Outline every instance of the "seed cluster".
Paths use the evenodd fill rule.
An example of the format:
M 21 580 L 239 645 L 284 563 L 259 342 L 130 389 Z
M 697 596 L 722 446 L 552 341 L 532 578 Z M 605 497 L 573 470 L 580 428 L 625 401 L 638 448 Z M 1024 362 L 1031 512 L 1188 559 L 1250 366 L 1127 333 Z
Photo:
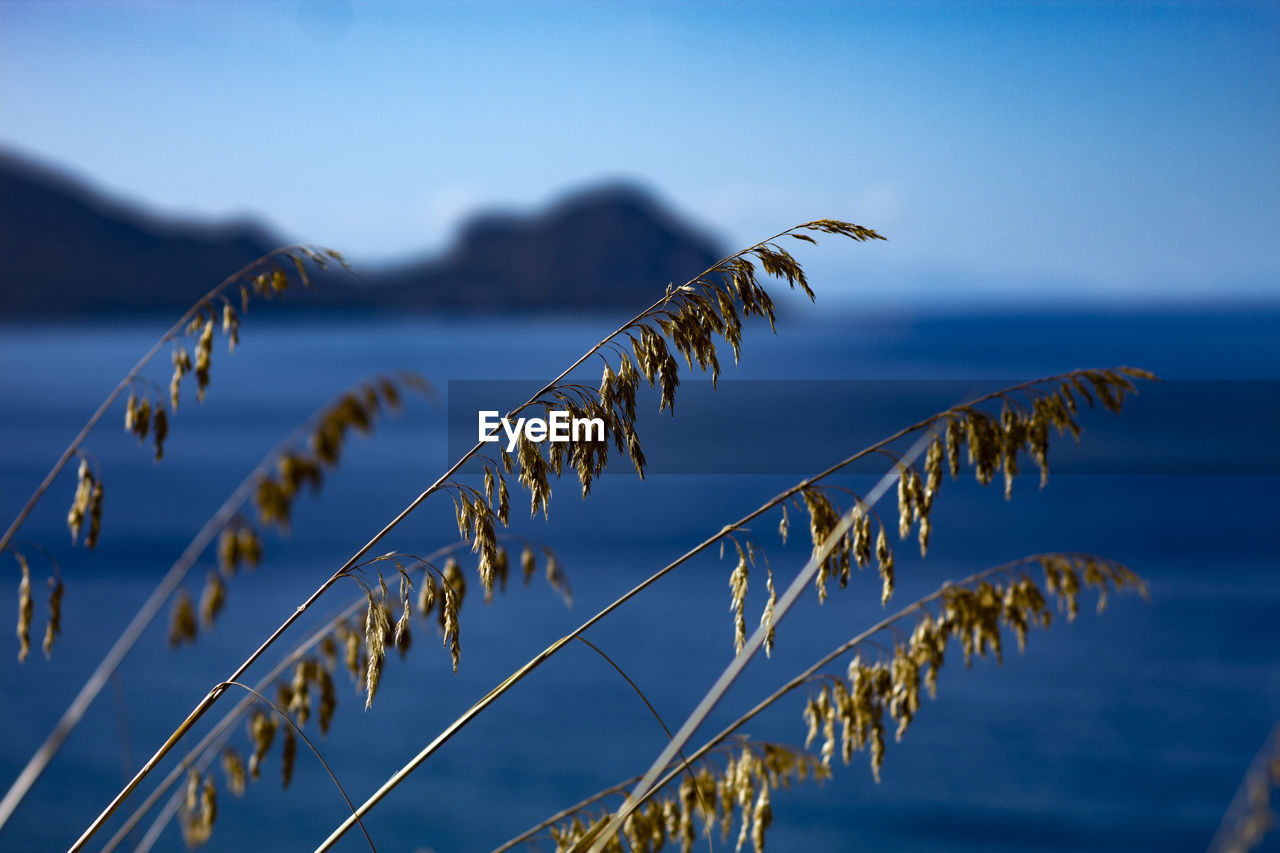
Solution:
M 203 775 L 193 770 L 189 774 L 181 811 L 181 819 L 180 823 L 185 844 L 190 848 L 206 843 L 211 836 L 213 827 L 217 817 L 217 804 L 216 789 L 211 775 Z
M 101 478 L 92 471 L 87 458 L 82 453 L 77 475 L 77 488 L 67 520 L 74 545 L 79 541 L 87 517 L 90 526 L 83 540 L 87 548 L 95 548 L 100 534 L 103 497 L 103 489 Z
M 185 329 L 185 337 L 195 339 L 194 358 L 184 344 L 175 343 L 172 355 L 173 370 L 168 391 L 168 406 L 174 413 L 179 409 L 181 387 L 187 374 L 195 375 L 198 400 L 203 401 L 210 379 L 214 333 L 220 317 L 221 332 L 227 337 L 229 351 L 233 351 L 239 340 L 240 315 L 224 292 L 234 282 L 230 282 L 194 307 Z M 169 414 L 162 395 L 153 385 L 135 377 L 126 405 L 124 420 L 125 430 L 136 436 L 141 444 L 150 436 L 153 441 L 155 461 L 161 461 L 169 428 Z M 83 495 L 87 471 L 82 461 L 78 488 L 68 519 L 74 542 L 77 538 L 87 509 L 91 515 L 91 530 L 84 543 L 92 549 L 96 543 L 101 503 L 101 483 L 90 480 L 91 493 Z M 266 269 L 256 272 L 248 283 L 240 283 L 241 312 L 246 312 L 253 297 L 274 298 L 284 293 L 292 283 L 285 267 L 273 262 Z M 305 259 L 321 269 L 326 269 L 332 260 L 345 264 L 338 252 L 300 247 L 296 251 L 281 253 L 279 257 L 292 263 L 298 281 L 310 287 Z M 140 393 L 138 387 L 145 384 L 151 386 Z M 92 487 L 96 487 L 96 498 L 92 493 Z
M 837 748 L 836 726 L 840 726 L 839 746 L 842 759 L 847 765 L 855 752 L 868 747 L 872 771 L 878 782 L 885 751 L 885 714 L 896 724 L 895 739 L 901 741 L 919 708 L 922 681 L 932 697 L 936 695 L 937 679 L 949 644 L 953 639 L 960 645 L 967 668 L 975 657 L 1003 659 L 1002 633 L 1006 628 L 1014 633 L 1021 653 L 1030 628 L 1048 629 L 1053 617 L 1045 594 L 1056 599 L 1059 610 L 1071 621 L 1078 610 L 1077 597 L 1083 587 L 1097 589 L 1099 611 L 1106 605 L 1108 591 L 1133 588 L 1145 593 L 1143 582 L 1125 566 L 1089 555 L 1053 554 L 1034 558 L 1044 572 L 1043 590 L 1025 571 L 1006 570 L 984 573 L 969 584 L 947 585 L 939 594 L 935 612 L 923 605 L 909 638 L 895 641 L 892 654 L 868 662 L 857 656 L 849 664 L 845 678 L 833 675 L 821 676 L 821 688 L 808 701 L 803 714 L 808 727 L 806 747 L 821 733 L 824 739 L 820 751 L 823 763 L 829 767 Z
M 838 235 L 860 242 L 884 238 L 868 228 L 835 220 L 817 220 L 796 227 L 762 243 L 724 259 L 682 287 L 669 286 L 664 298 L 590 351 L 604 362 L 599 386 L 565 382 L 550 386 L 531 406 L 567 412 L 571 419 L 599 419 L 605 424 L 605 437 L 538 444 L 520 434 L 514 454 L 500 450 L 500 460 L 482 456 L 483 491 L 459 482 L 451 482 L 459 534 L 480 555 L 479 576 L 487 595 L 494 582 L 495 529 L 508 523 L 510 499 L 506 476 L 518 470 L 517 483 L 530 494 L 530 515 L 548 514 L 552 479 L 570 470 L 577 476 L 584 498 L 609 461 L 610 435 L 615 452 L 628 458 L 643 478 L 646 462 L 635 427 L 636 397 L 642 379 L 659 393 L 659 411 L 674 411 L 681 357 L 689 370 L 696 366 L 716 381 L 721 371 L 716 339 L 729 345 L 736 361 L 740 353 L 744 318 L 758 317 L 775 326 L 774 302 L 760 281 L 760 273 L 783 280 L 814 298 L 799 262 L 777 242 L 785 236 L 815 244 L 812 234 Z M 552 574 L 555 564 L 548 562 L 549 578 L 555 584 Z
M 767 832 L 772 822 L 771 790 L 808 780 L 823 781 L 830 776 L 830 769 L 801 748 L 766 742 L 744 741 L 738 753 L 727 752 L 722 763 L 709 757 L 697 763 L 697 771 L 683 777 L 676 792 L 659 794 L 629 815 L 622 825 L 621 835 L 611 839 L 603 849 L 615 853 L 631 850 L 656 852 L 675 844 L 685 853 L 695 849 L 699 826 L 709 838 L 718 827 L 723 840 L 727 842 L 736 819 L 740 827 L 735 848 L 740 851 L 750 839 L 755 853 L 764 853 Z M 593 839 L 607 824 L 611 814 L 581 812 L 566 818 L 548 830 L 558 853 L 564 853 Z
M 239 339 L 240 317 L 254 298 L 275 298 L 284 293 L 295 279 L 309 288 L 308 264 L 324 271 L 334 262 L 348 267 L 341 255 L 332 250 L 302 246 L 274 253 L 256 262 L 247 272 L 249 279 L 231 278 L 192 308 L 184 331 L 180 325 L 164 337 L 162 343 L 174 340 L 185 331 L 185 337 L 194 339 L 194 358 L 185 345 L 175 342 L 172 354 L 173 370 L 166 397 L 154 383 L 132 372 L 119 390 L 128 390 L 124 416 L 124 428 L 142 443 L 151 437 L 156 462 L 161 461 L 169 431 L 170 412 L 178 411 L 182 383 L 188 374 L 195 375 L 198 398 L 202 401 L 209 382 L 215 327 L 219 322 L 232 352 Z M 77 443 L 72 448 L 80 458 L 75 493 L 66 518 L 73 544 L 82 543 L 91 550 L 97 546 L 101 530 L 104 491 L 101 472 L 92 469 L 87 452 Z M 60 632 L 61 599 L 64 589 L 61 577 L 50 578 L 50 617 L 43 646 L 49 655 L 55 638 Z M 20 639 L 29 634 L 30 618 L 23 619 L 25 597 L 29 599 L 29 578 L 19 599 L 20 658 L 25 659 L 29 645 Z M 206 613 L 215 614 L 221 600 L 217 589 L 207 588 L 202 600 L 209 602 Z M 225 293 L 234 285 L 240 286 L 241 306 L 239 313 Z M 171 632 L 171 637 L 192 638 L 186 624 Z M 174 610 L 175 623 L 181 614 Z M 275 259 L 290 264 L 288 268 Z
M 425 380 L 412 374 L 402 373 L 393 377 L 379 376 L 342 395 L 318 414 L 308 426 L 304 450 L 291 444 L 273 453 L 271 467 L 259 478 L 253 498 L 259 525 L 287 531 L 295 499 L 305 490 L 316 493 L 322 488 L 325 470 L 337 466 L 344 446 L 351 431 L 368 436 L 384 411 L 394 414 L 401 410 L 404 391 L 426 391 Z M 247 519 L 238 515 L 220 532 L 216 547 L 218 566 L 207 574 L 199 600 L 199 624 L 211 628 L 227 603 L 227 582 L 242 566 L 257 567 L 263 557 L 262 533 Z M 189 596 L 176 598 L 171 613 L 170 643 L 176 645 L 197 640 L 197 624 Z
M 1280 785 L 1280 726 L 1269 735 L 1263 748 L 1253 762 L 1242 783 L 1241 788 L 1228 811 L 1210 849 L 1218 853 L 1246 853 L 1259 847 L 1266 835 L 1280 825 L 1280 821 L 1272 808 L 1272 790 Z
M 24 662 L 30 650 L 30 629 L 34 612 L 34 604 L 31 591 L 30 570 L 28 562 L 22 554 L 14 552 L 21 571 L 21 577 L 19 587 L 19 602 L 17 628 L 16 632 L 19 642 L 18 660 Z
M 458 560 L 450 555 L 441 567 L 409 555 L 390 553 L 370 562 L 394 565 L 397 593 L 381 574 L 373 584 L 364 583 L 365 607 L 363 615 L 337 620 L 316 644 L 317 653 L 302 657 L 292 665 L 289 677 L 275 683 L 275 704 L 301 729 L 314 718 L 322 736 L 329 732 L 338 704 L 337 673 L 344 669 L 357 691 L 365 694 L 365 709 L 369 710 L 383 677 L 387 653 L 394 648 L 403 657 L 411 649 L 413 616 L 435 622 L 445 645 L 450 648 L 455 672 L 460 654 L 459 615 L 467 590 L 466 574 Z M 291 782 L 297 750 L 296 734 L 291 726 L 281 721 L 275 708 L 261 703 L 251 713 L 246 727 L 250 745 L 247 762 L 233 746 L 223 748 L 222 763 L 227 788 L 237 797 L 244 793 L 247 780 L 259 780 L 262 766 L 278 738 L 281 744 L 281 779 L 285 788 Z M 184 813 L 184 826 L 193 825 L 197 831 L 183 830 L 193 846 L 209 839 L 214 819 L 198 809 Z M 506 546 L 498 545 L 497 589 L 505 591 L 510 560 Z M 536 572 L 535 546 L 524 544 L 521 559 L 526 585 Z M 542 546 L 549 568 L 548 579 L 553 587 L 565 581 L 552 552 Z M 185 613 L 193 632 L 195 619 L 188 595 Z
M 1109 411 L 1119 413 L 1127 395 L 1135 391 L 1131 378 L 1155 380 L 1148 371 L 1123 366 L 1115 370 L 1075 370 L 1059 382 L 1031 383 L 1016 396 L 1010 392 L 994 395 L 988 406 L 997 408 L 995 414 L 977 405 L 956 406 L 927 420 L 918 428 L 933 433 L 921 466 L 905 465 L 893 457 L 901 469 L 897 490 L 899 539 L 907 539 L 915 528 L 922 558 L 927 552 L 932 530 L 929 516 L 947 470 L 954 480 L 965 463 L 971 467 L 978 482 L 987 486 L 999 472 L 1003 474 L 1006 500 L 1011 496 L 1012 485 L 1019 470 L 1019 456 L 1026 454 L 1039 466 L 1041 488 L 1047 483 L 1050 433 L 1078 438 L 1081 430 L 1075 418 L 1082 403 L 1093 406 L 1097 400 Z M 875 558 L 882 585 L 882 605 L 890 601 L 895 585 L 895 560 L 884 523 L 877 522 L 874 543 L 872 518 L 855 495 L 852 525 L 820 565 L 814 581 L 820 601 L 826 600 L 829 580 L 836 576 L 842 589 L 848 582 L 852 565 L 864 569 Z M 791 497 L 792 506 L 808 515 L 813 552 L 818 554 L 843 515 L 832 488 L 814 480 Z M 731 576 L 731 605 L 735 614 L 735 649 L 740 651 L 745 640 L 745 623 L 742 613 L 747 592 L 747 575 L 740 547 L 740 559 Z M 785 500 L 778 529 L 784 545 L 791 526 Z M 771 623 L 775 597 L 771 589 L 762 620 Z

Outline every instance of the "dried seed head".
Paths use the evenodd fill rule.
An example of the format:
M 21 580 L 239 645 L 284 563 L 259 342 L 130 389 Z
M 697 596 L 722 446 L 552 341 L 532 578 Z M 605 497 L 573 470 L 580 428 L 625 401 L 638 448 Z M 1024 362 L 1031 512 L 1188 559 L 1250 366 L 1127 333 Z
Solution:
M 427 568 L 419 588 L 418 609 L 421 616 L 426 617 L 432 612 L 437 596 L 437 583 L 431 570 Z
M 766 577 L 767 599 L 765 608 L 761 618 L 761 624 L 767 626 L 767 633 L 764 640 L 763 647 L 767 657 L 771 656 L 771 651 L 773 647 L 775 638 L 775 631 L 773 621 L 777 598 L 772 576 L 771 569 L 766 568 Z
M 22 555 L 14 553 L 22 573 L 19 586 L 19 601 L 17 627 L 16 633 L 20 644 L 18 655 L 18 660 L 23 663 L 30 651 L 30 630 L 34 609 L 31 591 L 29 564 Z
M 63 583 L 59 577 L 51 577 L 48 582 L 50 587 L 49 608 L 49 618 L 46 627 L 43 644 L 43 650 L 46 658 L 50 658 L 55 639 L 61 632 L 61 614 L 64 589 Z
M 391 629 L 387 608 L 382 602 L 376 601 L 371 593 L 368 596 L 368 605 L 365 622 L 365 652 L 367 659 L 367 667 L 365 676 L 366 694 L 366 711 L 370 709 L 379 685 L 385 661 L 385 644 Z
M 133 432 L 135 427 L 138 400 L 135 392 L 131 392 L 127 400 L 124 422 L 126 432 Z
M 311 670 L 314 664 L 308 661 L 300 661 L 295 666 L 293 676 L 289 686 L 289 701 L 285 707 L 292 714 L 298 726 L 303 726 L 310 717 L 311 709 L 311 698 L 309 686 Z
M 852 547 L 855 560 L 860 569 L 865 566 L 871 561 L 871 526 L 870 517 L 860 504 L 854 509 L 853 522 L 850 533 L 852 537 Z M 847 578 L 842 575 L 842 587 L 847 582 Z
M 226 600 L 226 588 L 218 571 L 212 571 L 207 574 L 206 582 L 201 595 L 200 605 L 201 621 L 206 628 L 212 627 L 217 617 L 225 606 Z
M 238 532 L 230 528 L 224 528 L 219 535 L 217 550 L 219 566 L 222 571 L 229 575 L 234 575 L 240 559 L 240 553 L 238 545 Z
M 410 648 L 411 642 L 410 620 L 412 612 L 411 601 L 412 588 L 407 576 L 401 573 L 399 593 L 401 605 L 401 614 L 395 625 L 394 632 L 393 644 L 400 653 L 402 659 Z
M 89 517 L 89 529 L 86 535 L 85 544 L 90 550 L 95 548 L 99 538 L 101 527 L 102 506 L 104 493 L 101 480 L 93 483 L 90 495 L 88 511 Z
M 68 514 L 67 521 L 72 537 L 73 544 L 79 541 L 84 522 L 90 510 L 90 506 L 93 498 L 95 479 L 91 471 L 87 460 L 82 456 L 79 464 L 77 476 L 77 488 Z
M 246 524 L 240 527 L 236 534 L 237 552 L 246 564 L 251 568 L 256 567 L 260 564 L 262 553 L 261 540 L 256 532 Z
M 509 576 L 509 555 L 506 547 L 498 547 L 496 559 L 494 566 L 494 572 L 497 579 L 500 591 L 505 593 Z
M 247 779 L 245 766 L 240 754 L 230 747 L 226 747 L 222 754 L 222 768 L 227 781 L 228 789 L 235 797 L 243 796 L 246 786 Z
M 276 720 L 265 710 L 258 708 L 252 713 L 249 723 L 249 731 L 250 739 L 254 746 L 254 750 L 250 757 L 249 764 L 249 773 L 253 779 L 259 778 L 261 763 L 269 750 L 275 736 L 277 725 Z
M 756 853 L 764 853 L 765 847 L 765 835 L 772 822 L 772 812 L 770 800 L 770 790 L 768 784 L 761 784 L 760 792 L 753 809 L 752 818 L 752 841 Z
M 355 683 L 362 688 L 364 679 L 365 669 L 363 654 L 362 635 L 343 623 L 340 627 L 340 634 L 343 640 L 344 666 Z
M 228 351 L 233 352 L 239 341 L 239 318 L 229 302 L 224 304 L 222 320 L 222 331 L 228 338 Z
M 735 654 L 740 654 L 746 642 L 745 621 L 744 615 L 745 601 L 748 589 L 748 571 L 747 558 L 740 546 L 738 550 L 739 559 L 730 577 L 729 584 L 731 591 L 731 610 L 734 614 L 734 636 Z
M 292 727 L 284 726 L 284 739 L 282 743 L 281 759 L 282 775 L 282 787 L 287 789 L 291 783 L 297 752 L 297 741 Z
M 194 642 L 197 636 L 197 629 L 195 613 L 191 597 L 186 591 L 182 589 L 176 598 L 171 613 L 170 626 L 168 640 L 171 646 L 176 647 L 185 642 Z
M 196 352 L 194 370 L 197 380 L 197 396 L 199 401 L 203 402 L 206 389 L 209 383 L 210 377 L 211 355 L 214 320 L 211 314 L 205 323 L 196 347 Z
M 553 590 L 560 594 L 567 604 L 572 605 L 572 595 L 567 576 L 563 572 L 554 553 L 547 551 L 546 572 L 547 582 Z
M 525 545 L 522 551 L 521 558 L 521 563 L 523 579 L 524 584 L 527 585 L 536 571 L 536 561 L 535 554 L 531 546 Z
M 460 657 L 460 627 L 458 615 L 462 597 L 452 583 L 445 583 L 443 587 L 443 593 L 440 616 L 444 642 L 449 645 L 453 669 L 456 674 Z
M 134 417 L 133 431 L 140 443 L 145 440 L 150 431 L 152 408 L 150 399 L 144 397 L 137 405 Z
M 170 385 L 170 398 L 171 406 L 176 413 L 178 411 L 181 380 L 193 368 L 189 353 L 183 347 L 175 345 L 172 358 L 174 368 Z M 131 428 L 127 420 L 126 429 Z
M 163 446 L 168 434 L 168 424 L 166 410 L 161 406 L 157 406 L 154 415 L 154 424 L 153 437 L 155 453 L 155 461 L 158 462 L 163 458 Z
M 892 596 L 894 589 L 894 561 L 893 556 L 884 527 L 881 524 L 876 540 L 876 554 L 879 574 L 882 581 L 882 605 L 886 605 Z
M 321 666 L 317 673 L 321 694 L 318 717 L 318 722 L 322 735 L 326 735 L 330 727 L 337 703 L 336 688 L 329 670 Z
M 924 464 L 925 470 L 925 480 L 922 497 L 923 513 L 927 515 L 932 506 L 933 500 L 937 493 L 942 481 L 944 449 L 942 441 L 935 438 L 928 448 Z
M 201 777 L 198 771 L 194 769 L 189 769 L 187 776 L 187 782 L 185 787 L 183 804 L 186 811 L 191 812 L 195 812 L 198 810 L 201 791 Z
M 917 511 L 914 500 L 914 492 L 912 486 L 912 479 L 914 475 L 914 468 L 902 467 L 897 485 L 899 520 L 899 537 L 905 539 L 910 533 L 911 526 L 916 517 Z

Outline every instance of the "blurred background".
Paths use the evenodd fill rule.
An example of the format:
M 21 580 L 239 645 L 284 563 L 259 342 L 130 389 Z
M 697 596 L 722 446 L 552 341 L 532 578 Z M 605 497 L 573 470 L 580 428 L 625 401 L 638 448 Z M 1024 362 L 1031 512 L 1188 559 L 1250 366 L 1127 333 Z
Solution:
M 778 287 L 779 335 L 753 325 L 729 382 L 834 381 L 797 396 L 741 393 L 719 422 L 711 395 L 685 434 L 653 417 L 655 477 L 608 474 L 585 502 L 561 483 L 548 522 L 517 520 L 512 531 L 553 547 L 575 587 L 572 611 L 542 584 L 466 604 L 462 669 L 454 677 L 426 622 L 406 662 L 393 662 L 372 712 L 345 689 L 324 753 L 357 801 L 511 670 L 676 555 L 811 471 L 795 459 L 838 459 L 914 414 L 896 390 L 921 379 L 957 393 L 1087 366 L 1140 365 L 1171 381 L 1146 388 L 1123 417 L 1091 417 L 1081 453 L 1043 491 L 1021 476 L 1011 503 L 967 480 L 943 487 L 928 560 L 900 545 L 898 604 L 988 566 L 1041 550 L 1091 550 L 1126 562 L 1151 582 L 1151 602 L 1125 599 L 1032 639 L 1027 656 L 950 670 L 875 785 L 861 755 L 827 784 L 777 796 L 771 843 L 784 850 L 1204 849 L 1280 712 L 1280 598 L 1274 533 L 1280 332 L 1280 5 L 1273 3 L 9 3 L 0 6 L 0 517 L 10 520 L 87 417 L 167 325 L 224 276 L 279 245 L 300 240 L 341 250 L 357 270 L 246 316 L 234 356 L 219 337 L 207 402 L 183 404 L 161 466 L 120 429 L 115 409 L 87 442 L 108 489 L 102 543 L 94 554 L 67 545 L 65 519 L 75 472 L 64 472 L 19 534 L 20 548 L 51 552 L 66 582 L 64 634 L 51 660 L 0 655 L 0 781 L 7 789 L 119 631 L 199 527 L 270 448 L 332 395 L 376 372 L 416 370 L 437 392 L 349 449 L 319 498 L 298 504 L 291 537 L 268 537 L 263 568 L 230 584 L 227 613 L 193 648 L 170 651 L 161 618 L 0 833 L 5 850 L 66 847 L 200 697 L 317 584 L 449 464 L 448 383 L 464 380 L 546 381 L 624 319 L 725 254 L 816 217 L 851 220 L 881 232 L 887 242 L 799 247 L 818 305 Z M 644 769 L 665 741 L 646 709 L 604 662 L 584 651 L 531 677 L 387 800 L 368 823 L 380 849 L 488 850 L 566 805 Z M 732 654 L 727 565 L 709 557 L 591 630 L 675 728 Z M 275 758 L 243 800 L 223 793 L 213 848 L 314 846 L 342 815 L 342 799 L 305 753 L 289 791 L 279 791 Z M 740 710 L 882 613 L 870 575 L 780 627 L 778 652 L 754 665 L 728 702 Z M 424 506 L 388 546 L 420 554 L 454 539 L 446 501 Z M 736 445 L 748 459 L 799 446 L 779 468 L 689 463 L 689 447 Z M 781 545 L 768 518 L 756 534 L 784 579 L 806 559 L 804 541 Z M 801 696 L 750 733 L 779 741 L 802 741 Z M 34 570 L 38 635 L 50 562 Z M 170 358 L 164 352 L 147 375 L 163 388 Z M 866 471 L 840 482 L 864 490 L 876 479 Z M 747 621 L 764 604 L 757 572 Z M 183 845 L 171 826 L 156 849 Z M 188 584 L 197 597 L 210 554 Z

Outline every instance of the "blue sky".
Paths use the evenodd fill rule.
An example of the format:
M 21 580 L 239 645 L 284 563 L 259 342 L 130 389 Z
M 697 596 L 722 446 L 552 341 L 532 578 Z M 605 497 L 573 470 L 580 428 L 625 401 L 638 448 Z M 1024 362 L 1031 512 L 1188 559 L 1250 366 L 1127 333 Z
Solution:
M 801 3 L 73 3 L 0 4 L 0 145 L 37 157 L 156 210 L 211 218 L 247 214 L 264 220 L 283 238 L 325 242 L 368 264 L 442 247 L 462 217 L 490 206 L 533 211 L 573 188 L 616 177 L 641 181 L 682 214 L 737 248 L 807 218 L 845 218 L 880 229 L 890 243 L 811 252 L 811 267 L 846 297 L 869 291 L 912 298 L 1230 296 L 1275 293 L 1280 271 L 1280 4 Z

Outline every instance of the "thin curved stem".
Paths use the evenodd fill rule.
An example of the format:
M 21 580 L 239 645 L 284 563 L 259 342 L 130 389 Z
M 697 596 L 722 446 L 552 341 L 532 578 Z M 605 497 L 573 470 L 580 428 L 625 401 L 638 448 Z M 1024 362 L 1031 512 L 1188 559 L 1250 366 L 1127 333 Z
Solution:
M 649 710 L 666 735 L 669 742 L 674 739 L 670 730 L 660 715 L 642 691 L 622 668 L 608 655 L 596 645 L 582 636 L 575 638 L 590 647 L 611 666 L 632 688 Z M 677 753 L 688 776 L 697 799 L 704 812 L 709 812 L 708 808 L 697 785 L 688 761 L 684 757 L 683 751 L 678 749 Z
M 338 789 L 352 814 L 355 815 L 355 807 L 331 767 L 303 730 L 289 714 L 263 695 L 256 689 L 237 682 L 226 682 L 220 687 L 235 686 L 248 692 L 273 709 L 297 734 L 320 762 Z M 371 849 L 376 853 L 376 848 L 365 826 L 358 816 L 355 816 L 366 839 Z

